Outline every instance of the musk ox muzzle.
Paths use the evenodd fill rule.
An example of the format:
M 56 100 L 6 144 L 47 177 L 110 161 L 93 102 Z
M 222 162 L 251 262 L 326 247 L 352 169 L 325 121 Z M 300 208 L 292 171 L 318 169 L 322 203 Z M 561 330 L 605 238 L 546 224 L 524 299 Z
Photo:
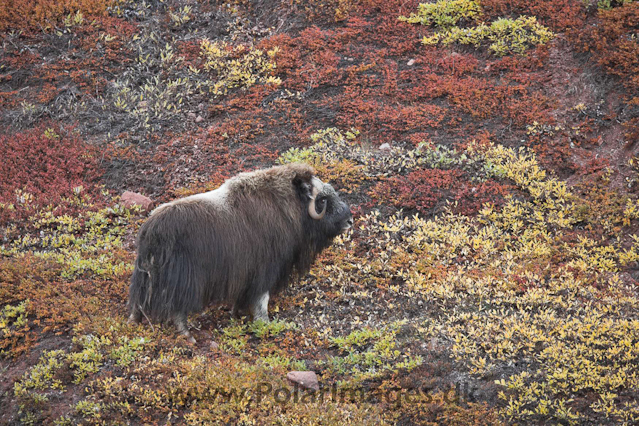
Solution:
M 240 174 L 228 180 L 218 189 L 169 202 L 156 208 L 141 228 L 138 237 L 138 252 L 129 292 L 130 321 L 139 322 L 143 315 L 155 321 L 172 320 L 180 332 L 194 342 L 188 331 L 186 319 L 188 314 L 202 311 L 209 303 L 232 302 L 234 311 L 249 310 L 253 318 L 268 321 L 268 296 L 284 288 L 292 277 L 305 274 L 318 254 L 329 245 L 336 236 L 352 226 L 352 216 L 349 207 L 331 186 L 317 178 L 313 167 L 296 163 Z

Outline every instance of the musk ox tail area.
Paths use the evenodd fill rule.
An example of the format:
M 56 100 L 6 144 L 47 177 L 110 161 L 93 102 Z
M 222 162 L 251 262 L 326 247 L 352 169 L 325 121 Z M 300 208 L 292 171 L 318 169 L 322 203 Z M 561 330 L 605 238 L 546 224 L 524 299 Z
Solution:
M 181 244 L 170 232 L 162 234 L 154 232 L 155 224 L 151 219 L 144 225 L 139 238 L 138 256 L 136 260 L 129 291 L 129 309 L 132 320 L 140 321 L 142 314 L 154 320 L 162 322 L 172 319 L 177 315 L 186 315 L 203 309 L 202 283 L 205 279 L 197 274 L 198 268 L 194 263 L 194 256 L 189 256 L 188 249 Z
M 149 283 L 149 275 L 138 267 L 136 263 L 131 280 L 129 291 L 128 309 L 130 313 L 130 321 L 138 322 L 141 321 L 143 305 L 146 298 L 147 290 Z

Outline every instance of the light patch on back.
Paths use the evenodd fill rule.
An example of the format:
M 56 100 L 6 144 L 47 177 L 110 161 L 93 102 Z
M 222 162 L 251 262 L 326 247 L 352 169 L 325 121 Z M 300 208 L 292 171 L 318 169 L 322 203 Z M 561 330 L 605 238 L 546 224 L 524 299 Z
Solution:
M 226 202 L 229 191 L 228 182 L 226 182 L 222 185 L 214 190 L 189 196 L 184 198 L 174 200 L 159 206 L 151 212 L 151 216 L 170 206 L 189 203 L 196 201 L 202 201 L 207 202 L 220 208 L 226 208 L 227 206 Z
M 203 193 L 197 194 L 190 196 L 178 201 L 206 201 L 218 206 L 222 207 L 226 205 L 226 200 L 228 195 L 229 189 L 226 181 L 223 185 L 214 190 Z

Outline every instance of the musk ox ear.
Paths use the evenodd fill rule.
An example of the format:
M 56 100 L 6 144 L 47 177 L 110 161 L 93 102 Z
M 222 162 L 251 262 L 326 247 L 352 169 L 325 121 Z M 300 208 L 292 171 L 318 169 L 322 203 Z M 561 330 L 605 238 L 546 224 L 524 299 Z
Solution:
M 307 202 L 311 197 L 313 185 L 312 183 L 315 173 L 314 168 L 304 163 L 293 163 L 285 166 L 290 170 L 293 184 L 296 189 L 301 200 Z
M 305 204 L 311 199 L 312 195 L 312 191 L 313 187 L 310 180 L 303 180 L 299 178 L 294 178 L 293 183 L 297 191 L 299 197 Z
M 320 220 L 324 218 L 326 212 L 327 206 L 325 203 L 322 211 L 318 213 L 316 209 L 316 203 L 317 197 L 323 184 L 317 177 L 312 177 L 311 181 L 298 180 L 294 180 L 294 185 L 296 186 L 299 198 L 307 207 L 308 213 L 310 217 L 316 220 Z

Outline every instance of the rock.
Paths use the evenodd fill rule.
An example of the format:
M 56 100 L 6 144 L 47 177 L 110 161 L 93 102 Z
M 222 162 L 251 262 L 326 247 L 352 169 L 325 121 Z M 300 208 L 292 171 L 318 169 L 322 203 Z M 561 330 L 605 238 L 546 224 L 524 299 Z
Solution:
M 379 148 L 380 151 L 389 152 L 391 151 L 391 147 L 389 143 L 383 143 Z
M 318 391 L 319 387 L 317 376 L 315 372 L 309 371 L 294 371 L 287 373 L 287 379 L 294 383 L 298 384 L 303 387 L 311 390 Z
M 429 344 L 429 349 L 432 351 L 436 351 L 439 346 L 439 342 L 437 338 L 435 337 L 434 337 L 430 339 Z
M 143 210 L 148 211 L 153 202 L 151 199 L 141 194 L 129 191 L 125 191 L 121 197 L 121 202 L 124 206 L 129 208 L 137 205 L 142 206 Z
M 623 273 L 619 273 L 619 277 L 622 283 L 623 283 L 628 286 L 632 285 L 636 286 L 638 284 L 637 279 L 627 272 L 621 272 Z
M 414 65 L 415 61 L 415 59 L 410 59 L 407 63 L 408 66 L 410 66 Z
M 196 114 L 193 112 L 188 112 L 187 115 L 188 118 L 193 120 L 196 119 Z
M 202 122 L 204 120 L 202 116 L 200 115 L 199 115 L 195 118 L 195 122 L 198 123 Z
M 210 347 L 211 351 L 217 351 L 219 348 L 219 344 L 214 341 L 211 341 L 210 343 Z

